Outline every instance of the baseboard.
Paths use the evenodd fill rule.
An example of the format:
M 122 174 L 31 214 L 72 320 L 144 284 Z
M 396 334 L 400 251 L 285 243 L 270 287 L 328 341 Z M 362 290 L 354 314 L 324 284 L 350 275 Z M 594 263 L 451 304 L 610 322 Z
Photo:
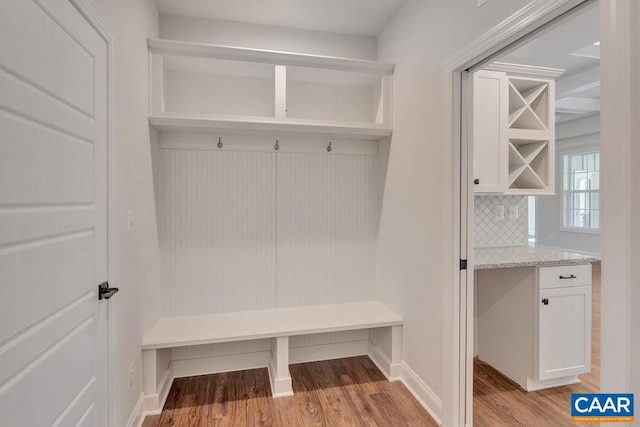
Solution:
M 368 340 L 361 340 L 359 341 L 351 341 L 327 344 L 316 345 L 301 347 L 294 347 L 289 349 L 289 363 L 294 364 L 350 357 L 366 355 L 368 351 Z
M 438 424 L 442 425 L 441 419 L 442 413 L 442 401 L 406 363 L 402 361 L 402 377 L 401 381 L 409 391 L 418 401 Z
M 572 376 L 564 377 L 556 379 L 551 380 L 539 381 L 533 379 L 527 378 L 527 383 L 526 391 L 530 392 L 537 391 L 554 387 L 564 386 L 568 385 L 577 384 L 581 382 L 577 374 Z
M 382 352 L 380 348 L 370 341 L 368 343 L 368 356 L 378 368 L 387 378 L 390 381 L 398 381 L 402 379 L 402 363 L 392 364 L 388 356 Z
M 145 415 L 143 410 L 144 400 L 144 393 L 141 393 L 139 398 L 126 424 L 126 427 L 141 427 L 144 420 Z

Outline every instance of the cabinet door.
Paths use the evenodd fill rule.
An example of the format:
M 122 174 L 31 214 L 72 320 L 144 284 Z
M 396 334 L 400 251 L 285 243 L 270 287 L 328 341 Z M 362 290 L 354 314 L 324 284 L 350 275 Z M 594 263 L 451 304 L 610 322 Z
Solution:
M 564 377 L 589 372 L 591 368 L 591 286 L 578 286 L 565 288 L 545 289 L 539 291 L 538 308 L 538 381 Z
M 508 147 L 506 137 L 507 124 L 508 88 L 508 80 L 505 73 L 481 70 L 475 73 L 473 77 L 473 115 L 472 119 L 473 167 L 474 189 L 476 193 L 503 193 L 506 189 L 508 157 Z

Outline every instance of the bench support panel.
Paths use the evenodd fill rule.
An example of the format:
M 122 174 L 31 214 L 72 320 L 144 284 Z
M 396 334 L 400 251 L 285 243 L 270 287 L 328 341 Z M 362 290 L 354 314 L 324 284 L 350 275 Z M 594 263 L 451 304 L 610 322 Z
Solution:
M 167 397 L 172 383 L 173 377 L 171 370 L 171 351 L 168 347 L 167 349 L 149 350 L 143 350 L 142 355 L 143 377 L 144 407 L 145 413 L 150 415 L 160 413 Z
M 396 381 L 401 379 L 402 375 L 402 326 L 392 326 L 370 329 L 369 350 L 369 356 L 376 364 L 390 381 Z
M 283 337 L 271 338 L 272 355 L 269 366 L 269 373 L 271 382 L 272 394 L 273 398 L 291 396 L 293 395 L 292 383 L 289 368 L 289 337 Z

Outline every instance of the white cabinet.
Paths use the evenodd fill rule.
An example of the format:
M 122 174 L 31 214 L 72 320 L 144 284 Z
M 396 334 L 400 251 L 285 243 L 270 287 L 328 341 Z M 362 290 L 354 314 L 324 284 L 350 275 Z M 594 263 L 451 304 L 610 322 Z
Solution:
M 480 70 L 474 74 L 473 121 L 473 142 L 474 146 L 473 157 L 475 193 L 504 193 L 506 186 L 508 153 L 506 141 L 507 117 L 505 108 L 508 100 L 508 81 L 505 73 L 492 71 Z
M 554 194 L 555 106 L 555 82 L 551 79 L 515 76 L 499 71 L 480 70 L 474 74 L 473 130 L 472 134 L 474 155 L 474 181 L 476 193 L 531 195 Z
M 476 275 L 477 285 L 477 325 L 478 357 L 529 391 L 570 384 L 578 382 L 578 375 L 591 370 L 591 264 L 547 267 L 528 267 L 478 270 Z
M 567 377 L 589 372 L 591 367 L 591 265 L 569 266 L 539 268 L 538 276 L 537 343 L 537 379 L 541 381 Z

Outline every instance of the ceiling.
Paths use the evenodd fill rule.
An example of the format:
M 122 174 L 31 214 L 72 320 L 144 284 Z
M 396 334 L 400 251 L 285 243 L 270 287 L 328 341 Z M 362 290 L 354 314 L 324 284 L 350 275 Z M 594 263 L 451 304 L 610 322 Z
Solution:
M 399 10 L 405 0 L 246 0 L 155 0 L 161 13 L 241 22 L 337 33 L 371 36 L 376 36 Z
M 500 58 L 499 62 L 522 64 L 565 69 L 565 75 L 569 75 L 588 68 L 599 65 L 599 59 L 585 56 L 584 50 L 593 51 L 588 53 L 589 56 L 598 56 L 600 47 L 593 44 L 599 41 L 599 12 L 597 7 L 590 7 L 589 9 L 564 22 L 559 25 L 545 31 L 522 46 Z
M 510 63 L 564 69 L 564 74 L 556 80 L 556 124 L 600 113 L 600 91 L 599 64 L 600 46 L 595 44 L 599 41 L 599 11 L 597 7 L 590 7 L 567 20 L 545 30 L 521 46 L 498 58 L 497 62 Z

